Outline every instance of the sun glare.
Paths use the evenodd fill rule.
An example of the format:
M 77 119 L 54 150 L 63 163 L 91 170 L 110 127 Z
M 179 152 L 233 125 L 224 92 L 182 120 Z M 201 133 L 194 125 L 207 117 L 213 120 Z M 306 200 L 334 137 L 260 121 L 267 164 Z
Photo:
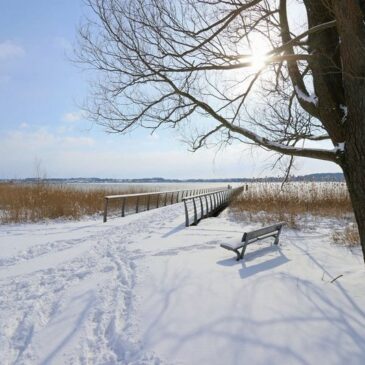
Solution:
M 252 36 L 248 45 L 246 44 L 245 46 L 239 47 L 239 53 L 242 55 L 241 62 L 245 63 L 249 67 L 251 71 L 257 72 L 261 70 L 269 63 L 270 57 L 269 53 L 271 49 L 270 45 L 269 45 L 262 39 L 258 35 L 254 37 Z
M 267 60 L 267 56 L 265 53 L 257 52 L 258 53 L 253 53 L 248 59 L 249 63 L 251 64 L 251 68 L 256 72 L 262 69 L 266 64 Z

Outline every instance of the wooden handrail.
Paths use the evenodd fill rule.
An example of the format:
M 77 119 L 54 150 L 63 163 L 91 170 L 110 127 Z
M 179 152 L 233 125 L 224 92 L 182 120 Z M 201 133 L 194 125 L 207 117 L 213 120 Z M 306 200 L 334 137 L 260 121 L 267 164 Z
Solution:
M 147 210 L 150 210 L 151 206 L 150 201 L 150 196 L 157 196 L 157 200 L 156 205 L 153 209 L 159 208 L 159 207 L 177 203 L 197 194 L 197 192 L 204 193 L 206 194 L 212 191 L 216 191 L 217 188 L 203 188 L 205 189 L 185 189 L 153 192 L 143 193 L 125 194 L 121 195 L 108 195 L 104 197 L 104 206 L 103 221 L 106 222 L 108 217 L 109 204 L 109 200 L 122 200 L 121 212 L 121 216 L 124 217 L 125 215 L 125 209 L 126 203 L 129 198 L 137 198 L 135 209 L 135 213 L 140 212 L 140 205 L 141 197 L 149 197 L 146 206 Z M 168 202 L 168 194 L 171 194 L 171 197 Z M 223 190 L 225 188 L 218 188 L 218 189 Z M 163 198 L 159 199 L 162 194 Z M 176 197 L 173 195 L 176 194 Z
M 184 198 L 183 199 L 185 211 L 185 223 L 186 227 L 187 227 L 193 224 L 196 225 L 200 220 L 213 215 L 223 209 L 228 205 L 233 194 L 236 194 L 244 190 L 244 186 L 236 188 L 228 188 L 191 196 Z M 193 220 L 194 221 L 190 222 L 189 215 L 188 202 L 192 200 L 193 210 Z M 198 212 L 197 201 L 201 202 L 200 203 L 200 216 Z M 205 202 L 205 208 L 204 210 L 203 197 Z M 208 202 L 208 196 L 209 197 L 210 205 Z

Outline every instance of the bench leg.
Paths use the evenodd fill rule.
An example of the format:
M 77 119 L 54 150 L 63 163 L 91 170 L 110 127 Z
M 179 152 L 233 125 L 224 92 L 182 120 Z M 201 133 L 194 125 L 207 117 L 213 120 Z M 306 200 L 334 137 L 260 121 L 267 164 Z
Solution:
M 282 226 L 280 226 L 280 230 L 279 228 L 277 235 L 275 237 L 274 245 L 278 245 L 279 241 L 279 237 L 281 232 Z
M 242 248 L 242 251 L 241 251 L 239 259 L 243 259 L 247 245 L 246 243 Z
M 232 250 L 236 253 L 237 256 L 236 261 L 239 261 L 241 257 L 241 254 L 237 248 L 236 250 Z

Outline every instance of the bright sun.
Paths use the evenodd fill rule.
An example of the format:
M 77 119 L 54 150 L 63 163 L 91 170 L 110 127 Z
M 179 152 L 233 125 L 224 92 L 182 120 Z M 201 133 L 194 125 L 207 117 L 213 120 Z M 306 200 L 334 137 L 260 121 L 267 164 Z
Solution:
M 248 56 L 248 61 L 251 65 L 251 68 L 256 72 L 260 70 L 265 66 L 268 59 L 267 55 L 263 52 L 254 52 L 249 58 Z
M 251 71 L 257 72 L 263 69 L 268 63 L 270 59 L 270 53 L 271 47 L 259 35 L 251 36 L 248 46 L 247 44 L 238 48 L 242 56 L 241 62 L 245 63 L 249 67 Z

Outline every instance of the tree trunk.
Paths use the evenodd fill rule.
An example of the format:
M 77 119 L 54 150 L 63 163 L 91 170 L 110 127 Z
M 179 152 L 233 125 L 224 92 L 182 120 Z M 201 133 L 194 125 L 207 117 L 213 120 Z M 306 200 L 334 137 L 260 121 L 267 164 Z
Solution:
M 341 40 L 340 49 L 343 70 L 342 71 L 345 96 L 348 113 L 343 122 L 346 132 L 345 140 L 346 144 L 345 150 L 339 162 L 343 169 L 350 195 L 356 219 L 358 225 L 362 248 L 365 262 L 365 30 L 363 20 L 364 15 L 359 6 L 360 1 L 354 0 L 337 0 L 333 2 L 337 25 L 338 32 Z
M 356 160 L 351 156 L 352 152 L 349 152 L 349 158 L 347 163 L 343 170 L 350 196 L 359 232 L 364 261 L 365 261 L 365 153 L 361 160 Z

